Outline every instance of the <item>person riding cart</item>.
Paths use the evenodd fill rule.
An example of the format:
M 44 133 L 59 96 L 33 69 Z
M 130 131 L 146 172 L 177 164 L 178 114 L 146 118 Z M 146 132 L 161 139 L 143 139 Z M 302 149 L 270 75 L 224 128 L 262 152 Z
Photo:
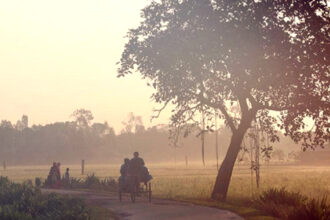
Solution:
M 138 152 L 134 152 L 133 157 L 129 162 L 128 169 L 128 174 L 129 178 L 130 178 L 134 181 L 136 188 L 137 192 L 138 191 L 139 185 L 141 179 L 141 175 L 143 168 L 145 164 L 143 159 L 139 157 L 139 153 Z
M 143 159 L 139 157 L 139 153 L 138 152 L 134 152 L 134 157 L 130 160 L 126 158 L 124 159 L 124 163 L 121 167 L 120 171 L 121 175 L 119 178 L 119 198 L 121 202 L 122 197 L 122 193 L 130 193 L 132 202 L 136 201 L 135 200 L 135 197 L 140 195 L 140 193 L 144 194 L 147 193 L 149 200 L 150 203 L 151 201 L 151 185 L 150 181 L 152 177 L 149 173 L 148 169 L 144 166 L 145 164 Z M 144 183 L 145 188 L 141 189 L 140 187 L 140 183 Z
M 121 184 L 123 186 L 125 184 L 125 180 L 127 179 L 128 170 L 129 162 L 130 160 L 127 158 L 124 159 L 124 164 L 121 165 L 120 171 L 121 177 L 120 175 L 118 182 L 119 180 L 119 184 Z

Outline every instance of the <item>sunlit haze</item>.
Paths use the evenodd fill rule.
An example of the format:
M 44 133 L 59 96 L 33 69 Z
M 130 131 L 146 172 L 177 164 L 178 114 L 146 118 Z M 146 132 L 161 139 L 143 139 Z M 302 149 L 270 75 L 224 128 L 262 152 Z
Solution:
M 121 123 L 129 112 L 142 116 L 146 125 L 149 125 L 153 107 L 157 106 L 149 99 L 152 92 L 136 74 L 122 79 L 116 78 L 117 67 L 115 62 L 118 62 L 126 40 L 124 37 L 129 28 L 137 26 L 140 20 L 140 10 L 147 4 L 148 0 L 100 0 L 96 1 L 88 0 L 53 1 L 45 0 L 0 0 L 0 98 L 1 102 L 0 119 L 15 122 L 24 114 L 28 115 L 30 124 L 43 124 L 70 120 L 70 115 L 76 108 L 84 108 L 92 111 L 95 121 L 101 122 L 106 121 L 118 131 L 123 127 Z M 166 123 L 170 114 L 163 114 L 161 118 L 153 122 L 153 124 Z

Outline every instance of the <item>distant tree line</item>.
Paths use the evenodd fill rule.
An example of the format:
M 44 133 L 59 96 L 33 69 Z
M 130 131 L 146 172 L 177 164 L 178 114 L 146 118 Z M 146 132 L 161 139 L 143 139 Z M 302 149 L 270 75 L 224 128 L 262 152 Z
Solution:
M 168 161 L 173 162 L 177 159 L 183 161 L 186 155 L 191 160 L 196 160 L 200 158 L 200 140 L 196 137 L 191 137 L 184 139 L 175 149 L 170 143 L 168 129 L 167 125 L 159 125 L 147 128 L 143 124 L 141 117 L 130 113 L 126 121 L 122 122 L 124 127 L 118 135 L 114 130 L 107 122 L 101 123 L 96 122 L 92 123 L 93 117 L 91 111 L 83 109 L 77 109 L 71 116 L 73 121 L 59 122 L 43 125 L 33 125 L 29 127 L 28 122 L 28 116 L 23 115 L 22 119 L 13 124 L 9 121 L 3 119 L 0 124 L 0 161 L 5 161 L 9 165 L 36 164 L 49 164 L 53 161 L 60 161 L 63 163 L 78 163 L 83 159 L 91 163 L 121 163 L 124 157 L 131 157 L 134 151 L 139 151 L 144 158 L 150 162 L 163 162 Z M 225 141 L 227 133 L 222 131 L 221 139 Z M 213 146 L 209 153 L 209 158 L 214 156 Z
M 123 123 L 123 128 L 117 135 L 113 128 L 106 122 L 102 123 L 96 122 L 92 123 L 94 118 L 91 111 L 83 109 L 78 109 L 71 115 L 72 121 L 59 122 L 43 125 L 35 125 L 29 126 L 28 120 L 28 116 L 24 115 L 14 124 L 7 120 L 2 120 L 0 124 L 0 163 L 6 162 L 7 165 L 42 164 L 49 164 L 55 161 L 59 161 L 69 164 L 79 163 L 83 159 L 88 163 L 99 163 L 116 164 L 121 163 L 124 157 L 131 157 L 134 151 L 139 151 L 142 157 L 148 162 L 180 162 L 184 163 L 186 158 L 190 161 L 196 161 L 202 164 L 201 157 L 201 144 L 197 129 L 196 135 L 191 135 L 187 137 L 181 137 L 174 147 L 170 138 L 169 129 L 167 125 L 159 125 L 146 128 L 143 124 L 142 117 L 130 113 Z M 210 132 L 205 134 L 205 156 L 206 162 L 215 161 L 215 138 L 214 133 Z M 219 155 L 221 159 L 226 152 L 230 139 L 230 130 L 222 126 L 218 131 L 219 135 L 218 139 L 220 148 Z M 283 137 L 281 143 L 274 144 L 275 149 L 274 154 L 281 149 L 282 155 L 284 150 L 286 154 L 291 151 L 299 151 L 299 146 L 295 145 L 287 138 Z

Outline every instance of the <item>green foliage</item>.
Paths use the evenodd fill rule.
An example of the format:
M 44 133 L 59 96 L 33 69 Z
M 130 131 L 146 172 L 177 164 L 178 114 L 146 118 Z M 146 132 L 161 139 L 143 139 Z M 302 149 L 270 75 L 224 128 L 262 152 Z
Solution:
M 288 219 L 293 220 L 329 220 L 330 218 L 330 206 L 329 204 L 326 196 L 325 196 L 321 199 L 312 199 L 305 204 L 301 206 L 298 208 L 294 209 L 292 213 L 290 213 Z
M 36 187 L 40 187 L 41 185 L 41 179 L 38 177 L 36 177 L 35 180 L 35 185 Z
M 295 192 L 290 192 L 288 191 L 283 187 L 279 189 L 275 188 L 271 188 L 263 192 L 260 196 L 258 201 L 257 202 L 257 206 L 268 213 L 272 215 L 272 216 L 279 217 L 287 216 L 287 213 L 290 213 L 294 208 L 295 207 L 300 206 L 307 198 L 299 193 Z
M 321 199 L 309 199 L 297 192 L 290 192 L 283 188 L 279 189 L 271 188 L 261 194 L 257 202 L 258 206 L 263 210 L 269 214 L 276 217 L 283 219 L 294 220 L 330 220 L 330 206 L 327 200 L 327 197 L 325 196 Z
M 164 105 L 158 112 L 162 111 L 169 103 L 173 103 L 171 122 L 176 127 L 195 122 L 200 116 L 200 112 L 204 111 L 207 117 L 212 118 L 214 108 L 216 108 L 234 133 L 239 126 L 228 105 L 238 104 L 241 114 L 239 123 L 243 125 L 250 124 L 253 118 L 261 119 L 263 128 L 271 136 L 270 141 L 276 141 L 276 127 L 281 129 L 296 142 L 302 141 L 304 149 L 324 145 L 330 138 L 327 126 L 329 119 L 329 104 L 328 83 L 329 79 L 328 38 L 330 17 L 325 1 L 312 1 L 288 0 L 229 1 L 225 0 L 185 0 L 180 1 L 164 0 L 152 2 L 141 11 L 142 20 L 139 26 L 128 31 L 128 38 L 119 63 L 118 78 L 137 72 L 156 90 L 152 97 L 155 102 Z M 312 117 L 316 132 L 301 132 L 307 126 L 304 117 Z M 273 117 L 271 111 L 281 112 L 281 117 Z
M 118 189 L 118 183 L 115 179 L 108 177 L 110 178 L 106 178 L 100 181 L 101 185 L 105 188 L 113 191 L 117 191 Z
M 156 90 L 152 96 L 155 102 L 162 105 L 155 117 L 171 103 L 173 107 L 171 114 L 171 138 L 177 139 L 178 133 L 187 123 L 197 123 L 202 111 L 212 124 L 214 110 L 218 111 L 225 124 L 233 132 L 232 138 L 212 193 L 212 198 L 225 200 L 237 152 L 245 134 L 253 120 L 257 120 L 272 142 L 278 140 L 277 131 L 282 130 L 296 142 L 301 142 L 304 149 L 324 146 L 330 139 L 328 122 L 330 118 L 329 109 L 329 51 L 328 36 L 330 19 L 326 3 L 322 1 L 307 1 L 295 0 L 291 1 L 283 0 L 234 1 L 222 0 L 183 0 L 179 1 L 164 0 L 160 1 L 152 1 L 141 13 L 142 20 L 139 26 L 128 31 L 128 40 L 119 63 L 118 77 L 123 77 L 137 71 Z M 313 129 L 306 131 L 306 117 L 313 119 Z M 237 119 L 228 104 L 232 107 L 238 105 L 241 114 Z M 277 111 L 280 116 L 275 118 L 272 111 Z
M 64 181 L 62 181 L 64 189 L 65 188 L 77 188 L 98 189 L 110 191 L 117 191 L 118 189 L 118 183 L 115 179 L 108 177 L 110 178 L 101 179 L 98 177 L 93 173 L 89 175 L 84 179 L 78 178 L 70 178 L 70 182 L 68 183 L 67 183 Z
M 259 198 L 260 202 L 265 203 L 269 201 L 271 201 L 277 205 L 297 206 L 307 200 L 307 197 L 304 196 L 297 192 L 290 192 L 285 189 L 285 187 L 283 187 L 279 189 L 275 188 L 271 188 L 261 194 Z
M 88 188 L 92 188 L 96 187 L 100 185 L 100 179 L 98 177 L 97 178 L 93 172 L 92 174 L 88 175 L 86 179 L 85 180 L 85 184 Z
M 71 179 L 70 177 L 70 183 L 67 183 L 63 184 L 63 187 L 68 188 L 83 188 L 84 186 L 84 181 L 82 179 L 78 178 L 76 178 L 72 177 Z
M 37 188 L 32 186 L 31 182 L 20 184 L 14 183 L 8 180 L 8 178 L 0 177 L 0 219 L 5 220 L 44 220 L 48 219 L 65 220 L 85 220 L 90 219 L 90 211 L 81 199 L 62 197 L 55 194 L 41 194 L 41 191 Z

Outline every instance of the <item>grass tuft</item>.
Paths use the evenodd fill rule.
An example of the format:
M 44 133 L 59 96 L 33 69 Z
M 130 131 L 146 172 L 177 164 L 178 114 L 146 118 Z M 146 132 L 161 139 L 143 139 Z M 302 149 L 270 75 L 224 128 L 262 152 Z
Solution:
M 294 220 L 330 220 L 330 206 L 328 203 L 326 195 L 321 199 L 314 199 L 316 198 L 308 199 L 306 196 L 302 195 L 298 192 L 290 192 L 283 188 L 278 189 L 272 188 L 261 194 L 259 198 L 256 202 L 257 206 L 262 210 L 273 216 L 281 219 Z

